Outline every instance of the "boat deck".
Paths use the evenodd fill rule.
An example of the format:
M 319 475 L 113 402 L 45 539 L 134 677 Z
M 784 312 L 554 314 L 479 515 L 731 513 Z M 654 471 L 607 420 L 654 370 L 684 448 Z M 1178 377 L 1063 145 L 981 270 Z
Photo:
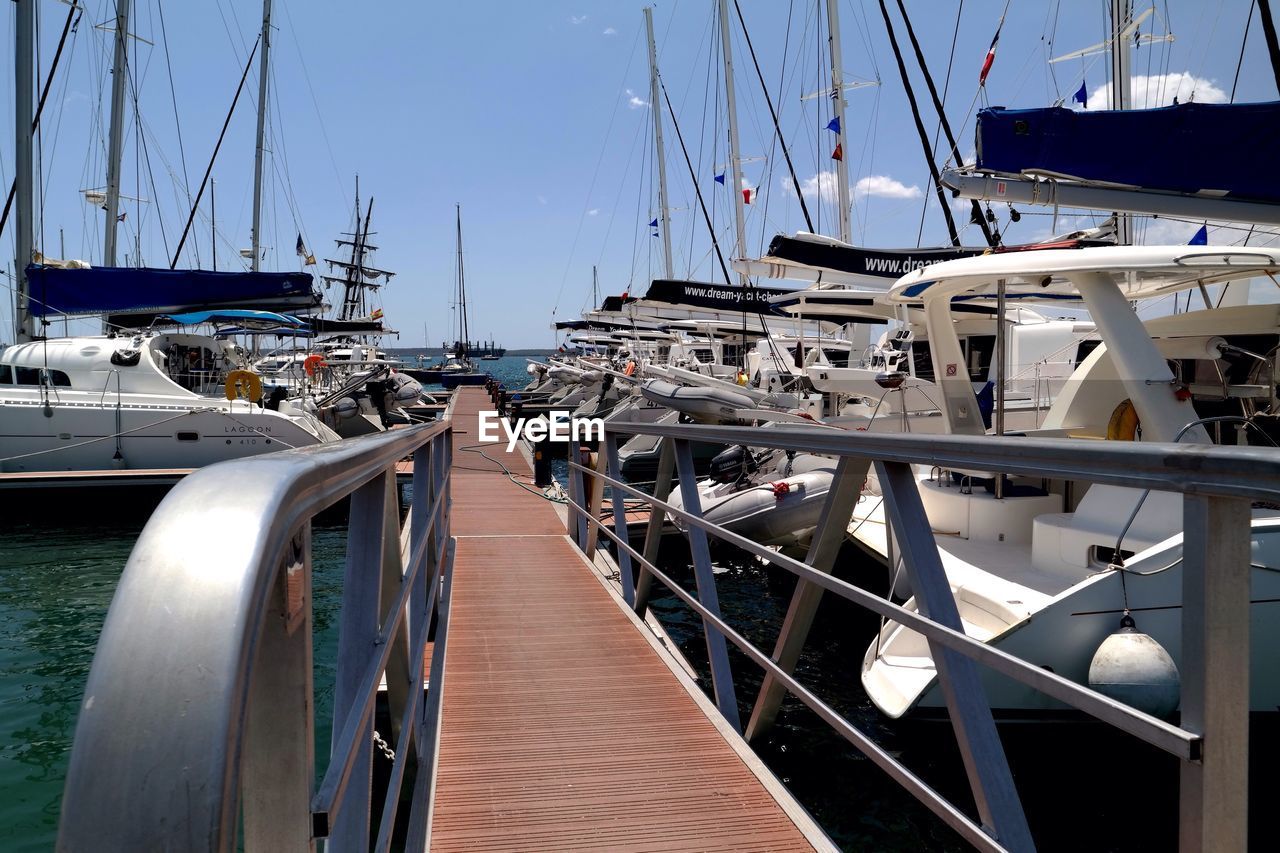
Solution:
M 521 484 L 532 482 L 526 459 L 493 443 L 478 453 L 478 411 L 492 407 L 482 388 L 460 388 L 453 407 L 452 533 L 456 539 L 445 666 L 440 748 L 430 843 L 434 850 L 643 849 L 686 850 L 799 850 L 828 845 L 802 811 L 715 714 L 714 709 L 677 670 L 571 543 L 552 504 L 531 487 L 525 489 L 502 471 L 504 465 Z

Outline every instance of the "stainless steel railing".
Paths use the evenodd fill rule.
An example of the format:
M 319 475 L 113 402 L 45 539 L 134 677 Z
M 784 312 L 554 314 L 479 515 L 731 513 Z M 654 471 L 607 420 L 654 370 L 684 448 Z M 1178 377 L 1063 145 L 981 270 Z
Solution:
M 58 849 L 236 850 L 239 831 L 246 851 L 308 850 L 324 837 L 330 850 L 390 849 L 393 834 L 407 826 L 407 846 L 421 848 L 426 838 L 438 727 L 448 601 L 450 427 L 442 422 L 342 442 L 212 465 L 185 478 L 156 509 L 129 557 L 103 628 L 81 706 L 64 795 Z M 315 696 L 312 659 L 311 524 L 316 514 L 349 496 L 350 504 L 335 682 L 332 752 L 324 778 L 315 783 Z M 385 790 L 373 790 L 374 696 L 386 681 L 394 758 Z M 396 494 L 395 463 L 413 455 L 411 510 L 402 531 Z M 410 815 L 396 819 L 409 763 L 417 768 Z M 422 678 L 424 651 L 434 619 L 438 626 L 426 698 Z M 370 816 L 375 794 L 382 794 L 382 813 Z
M 765 671 L 765 679 L 744 734 L 749 739 L 770 725 L 785 691 L 795 696 L 975 847 L 986 850 L 1030 850 L 1035 848 L 976 667 L 986 666 L 1178 757 L 1181 770 L 1180 834 L 1182 849 L 1245 849 L 1247 836 L 1249 668 L 1250 501 L 1275 501 L 1280 493 L 1280 452 L 1258 448 L 1119 442 L 1089 443 L 1059 439 L 900 435 L 777 426 L 768 430 L 740 427 L 647 424 L 609 421 L 595 470 L 570 458 L 569 534 L 590 554 L 601 532 L 615 543 L 624 601 L 638 612 L 644 611 L 655 578 L 702 617 L 716 704 L 726 719 L 742 732 L 727 651 L 729 641 Z M 1159 719 L 965 635 L 912 471 L 913 465 L 1070 479 L 1180 493 L 1184 496 L 1182 713 L 1180 726 Z M 792 676 L 822 593 L 831 592 L 926 636 L 977 808 L 977 819 L 941 795 Z M 837 471 L 804 562 L 791 558 L 702 519 L 690 443 L 740 444 L 837 456 Z M 719 538 L 798 576 L 798 585 L 772 654 L 753 646 L 720 616 L 707 536 Z M 886 509 L 919 609 L 913 612 L 829 574 L 870 466 L 877 469 Z M 658 435 L 665 441 L 653 495 L 621 481 L 618 436 Z M 688 592 L 655 565 L 661 526 L 667 516 L 686 523 L 697 594 Z M 647 501 L 650 513 L 643 552 L 630 545 L 625 499 Z M 605 484 L 612 490 L 612 530 L 596 517 Z M 678 473 L 683 510 L 668 503 L 673 473 Z

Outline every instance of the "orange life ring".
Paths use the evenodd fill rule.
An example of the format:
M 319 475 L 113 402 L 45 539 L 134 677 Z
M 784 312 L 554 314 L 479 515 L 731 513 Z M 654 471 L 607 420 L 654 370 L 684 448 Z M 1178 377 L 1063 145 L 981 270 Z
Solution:
M 307 376 L 313 377 L 319 369 L 328 366 L 324 357 L 318 354 L 311 354 L 306 357 L 303 363 L 304 370 Z

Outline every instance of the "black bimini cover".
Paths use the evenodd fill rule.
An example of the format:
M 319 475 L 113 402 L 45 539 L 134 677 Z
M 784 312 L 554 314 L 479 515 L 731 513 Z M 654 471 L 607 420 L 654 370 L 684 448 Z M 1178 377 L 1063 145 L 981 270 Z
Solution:
M 742 312 L 758 314 L 777 314 L 769 299 L 796 291 L 790 289 L 772 288 L 657 279 L 652 282 L 643 299 L 652 302 L 661 302 L 683 307 L 725 312 Z
M 306 318 L 306 322 L 312 333 L 318 335 L 353 335 L 364 334 L 373 335 L 382 334 L 386 331 L 380 320 L 350 320 L 330 319 L 319 317 Z
M 849 274 L 894 281 L 907 273 L 932 264 L 983 254 L 987 250 L 983 248 L 952 247 L 893 249 L 871 249 L 862 247 L 835 245 L 792 237 L 780 234 L 771 241 L 766 257 L 811 267 L 826 269 Z
M 36 316 L 110 314 L 148 315 L 168 314 L 223 307 L 248 308 L 293 313 L 321 305 L 321 296 L 313 291 L 311 274 L 295 272 L 226 272 L 108 267 L 69 269 L 33 264 L 27 267 L 31 313 Z
M 621 311 L 624 305 L 636 301 L 636 297 L 630 297 L 625 294 L 621 296 L 609 296 L 605 297 L 599 310 L 609 312 L 617 312 Z
M 1237 104 L 1190 103 L 1151 109 L 1116 111 L 1076 111 L 1060 107 L 1018 110 L 995 107 L 979 111 L 977 125 L 977 169 L 1014 175 L 1039 172 L 1085 180 L 1137 186 L 1146 189 L 1191 193 L 1209 191 L 1235 198 L 1280 202 L 1280 173 L 1275 166 L 1275 139 L 1280 130 L 1280 102 Z

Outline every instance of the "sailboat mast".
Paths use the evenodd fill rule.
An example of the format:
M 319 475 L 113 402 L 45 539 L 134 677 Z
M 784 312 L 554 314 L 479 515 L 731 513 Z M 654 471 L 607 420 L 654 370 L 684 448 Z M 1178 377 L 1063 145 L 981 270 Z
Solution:
M 469 330 L 467 320 L 467 310 L 465 288 L 465 279 L 460 211 L 460 203 L 456 208 L 456 228 L 459 306 L 460 314 L 459 325 L 461 337 L 461 344 L 464 356 L 469 346 Z
M 731 45 L 727 0 L 718 0 L 728 119 L 729 171 L 732 182 L 732 194 L 734 202 L 736 233 L 736 258 L 744 258 L 746 253 L 745 239 L 745 219 L 737 118 Z M 749 282 L 745 273 L 740 273 L 740 283 L 745 287 Z
M 253 254 L 251 264 L 252 271 L 257 272 L 260 267 L 262 189 L 265 123 L 267 111 L 270 39 L 272 0 L 264 0 L 261 34 L 261 48 L 259 78 L 259 90 L 256 133 L 253 211 L 251 242 Z
M 15 44 L 15 91 L 16 195 L 15 230 L 16 236 L 15 268 L 16 282 L 14 331 L 17 342 L 25 342 L 34 339 L 34 325 L 29 308 L 29 285 L 26 269 L 32 259 L 34 249 L 33 236 L 32 133 L 34 105 L 33 101 L 34 77 L 33 57 L 35 0 L 17 0 Z
M 593 303 L 592 301 L 593 309 L 600 307 L 597 266 L 593 264 Z
M 1128 45 L 1122 38 L 1121 34 L 1132 21 L 1132 0 L 1112 0 L 1111 5 L 1112 26 L 1110 59 L 1111 63 L 1112 107 L 1117 110 L 1128 110 L 1132 107 L 1131 86 L 1131 59 Z M 1133 243 L 1132 220 L 1128 214 L 1115 213 L 1116 241 L 1118 245 L 1129 245 Z
M 840 30 L 838 15 L 838 0 L 826 0 L 832 86 L 831 95 L 836 120 L 840 129 L 839 139 L 846 138 L 846 103 L 844 92 Z M 852 243 L 851 208 L 847 163 L 842 149 L 842 156 L 836 160 L 837 185 L 840 238 L 844 243 Z
M 650 107 L 654 128 L 655 152 L 659 182 L 658 191 L 659 200 L 658 221 L 662 240 L 665 278 L 671 279 L 674 275 L 667 192 L 667 184 L 659 91 L 659 79 L 651 7 L 645 7 L 643 11 L 646 25 L 649 55 L 651 92 Z
M 116 0 L 115 46 L 114 55 L 106 198 L 106 214 L 104 244 L 104 266 L 115 267 L 117 258 L 117 232 L 119 209 L 123 131 L 124 100 L 127 87 L 127 47 L 129 7 L 129 0 Z

